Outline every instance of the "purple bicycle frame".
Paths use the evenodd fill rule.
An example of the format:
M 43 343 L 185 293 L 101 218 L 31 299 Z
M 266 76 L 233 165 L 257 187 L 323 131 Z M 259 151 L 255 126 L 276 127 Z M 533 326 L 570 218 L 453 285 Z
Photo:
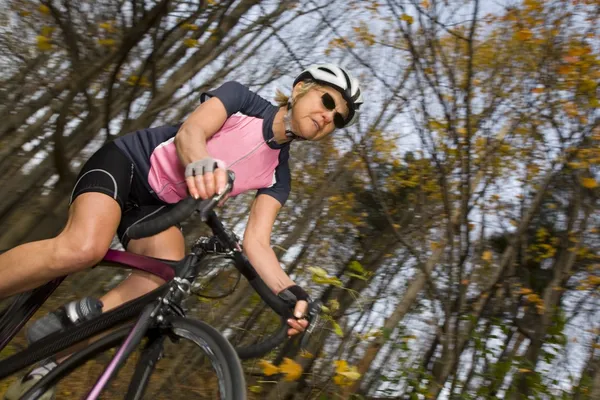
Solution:
M 148 327 L 150 315 L 147 315 L 148 309 L 146 309 L 139 318 L 111 361 L 85 398 L 88 400 L 96 400 L 111 378 L 127 356 L 126 352 L 133 342 L 141 339 L 140 334 L 145 332 Z M 103 259 L 106 261 L 117 263 L 148 272 L 160 277 L 166 281 L 170 281 L 174 276 L 174 270 L 168 265 L 159 260 L 121 251 L 110 250 Z
M 157 276 L 166 281 L 171 280 L 174 276 L 175 273 L 172 267 L 165 263 L 157 259 L 132 253 L 123 251 L 109 249 L 103 259 L 105 261 L 118 264 L 138 270 L 147 272 Z
M 110 267 L 129 268 L 136 270 L 147 272 L 159 277 L 168 282 L 175 276 L 175 271 L 170 265 L 158 259 L 123 251 L 109 249 L 103 259 L 103 261 L 108 262 Z M 8 322 L 8 325 L 2 327 L 0 337 L 0 349 L 4 348 L 27 322 L 31 317 L 60 284 L 64 277 L 60 277 L 46 284 L 54 287 L 44 292 L 43 298 L 38 298 L 33 304 L 29 304 L 25 310 L 21 310 L 18 321 L 13 320 Z M 34 304 L 37 300 L 38 304 Z

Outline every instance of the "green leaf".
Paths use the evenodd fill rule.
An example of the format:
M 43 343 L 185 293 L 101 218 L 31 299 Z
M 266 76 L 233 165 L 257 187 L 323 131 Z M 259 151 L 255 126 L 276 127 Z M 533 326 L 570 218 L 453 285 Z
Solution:
M 338 336 L 343 337 L 344 335 L 341 327 L 337 322 L 333 321 L 331 321 L 334 329 L 334 331 Z
M 338 278 L 334 277 L 329 277 L 325 278 L 315 275 L 313 275 L 312 279 L 314 283 L 321 284 L 330 284 L 334 286 L 341 287 L 342 287 L 342 283 Z
M 323 278 L 327 278 L 328 277 L 328 273 L 323 268 L 317 267 L 309 267 L 306 269 L 314 275 L 314 276 L 318 276 Z
M 368 278 L 362 275 L 357 274 L 353 273 L 346 273 L 347 276 L 351 277 L 365 281 L 369 280 L 368 279 Z
M 361 263 L 355 260 L 351 262 L 350 263 L 348 269 L 361 275 L 365 275 L 366 272 L 364 268 L 361 264 Z

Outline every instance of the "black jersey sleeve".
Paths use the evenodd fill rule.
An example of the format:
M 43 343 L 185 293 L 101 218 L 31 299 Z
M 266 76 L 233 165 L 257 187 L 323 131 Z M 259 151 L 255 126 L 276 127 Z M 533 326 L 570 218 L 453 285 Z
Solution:
M 217 97 L 225 106 L 227 113 L 227 117 L 239 112 L 249 116 L 258 117 L 264 117 L 265 113 L 274 106 L 263 98 L 250 90 L 247 86 L 235 81 L 229 81 L 224 83 L 216 89 L 202 93 L 201 96 L 201 103 L 212 97 Z
M 275 170 L 275 181 L 273 185 L 267 188 L 260 189 L 257 191 L 257 195 L 264 194 L 270 195 L 280 202 L 281 205 L 283 206 L 288 198 L 291 190 L 291 174 L 288 161 L 289 155 L 287 148 L 281 151 L 279 157 L 280 158 L 279 163 Z

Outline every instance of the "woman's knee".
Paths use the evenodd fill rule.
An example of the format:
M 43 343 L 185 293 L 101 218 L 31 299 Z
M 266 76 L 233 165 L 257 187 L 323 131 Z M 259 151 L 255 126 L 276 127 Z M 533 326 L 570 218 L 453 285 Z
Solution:
M 67 232 L 64 232 L 54 239 L 55 243 L 54 260 L 50 263 L 52 268 L 64 274 L 74 273 L 91 267 L 100 262 L 107 252 L 109 247 L 102 241 L 97 241 L 92 237 L 78 237 Z
M 101 193 L 90 192 L 82 194 L 75 199 L 70 207 L 69 218 L 63 230 L 53 241 L 53 258 L 49 266 L 63 274 L 76 272 L 90 267 L 101 261 L 110 246 L 120 220 L 121 213 L 118 203 L 112 198 Z

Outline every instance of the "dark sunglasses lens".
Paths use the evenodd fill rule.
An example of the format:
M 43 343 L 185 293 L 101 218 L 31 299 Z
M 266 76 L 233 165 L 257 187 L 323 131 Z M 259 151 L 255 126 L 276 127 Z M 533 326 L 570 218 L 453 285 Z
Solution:
M 334 100 L 332 96 L 330 94 L 326 93 L 322 95 L 322 102 L 325 107 L 329 110 L 331 110 L 335 109 L 336 105 Z
M 345 124 L 345 122 L 343 116 L 339 113 L 336 112 L 334 116 L 334 124 L 336 127 L 337 128 L 343 128 Z

